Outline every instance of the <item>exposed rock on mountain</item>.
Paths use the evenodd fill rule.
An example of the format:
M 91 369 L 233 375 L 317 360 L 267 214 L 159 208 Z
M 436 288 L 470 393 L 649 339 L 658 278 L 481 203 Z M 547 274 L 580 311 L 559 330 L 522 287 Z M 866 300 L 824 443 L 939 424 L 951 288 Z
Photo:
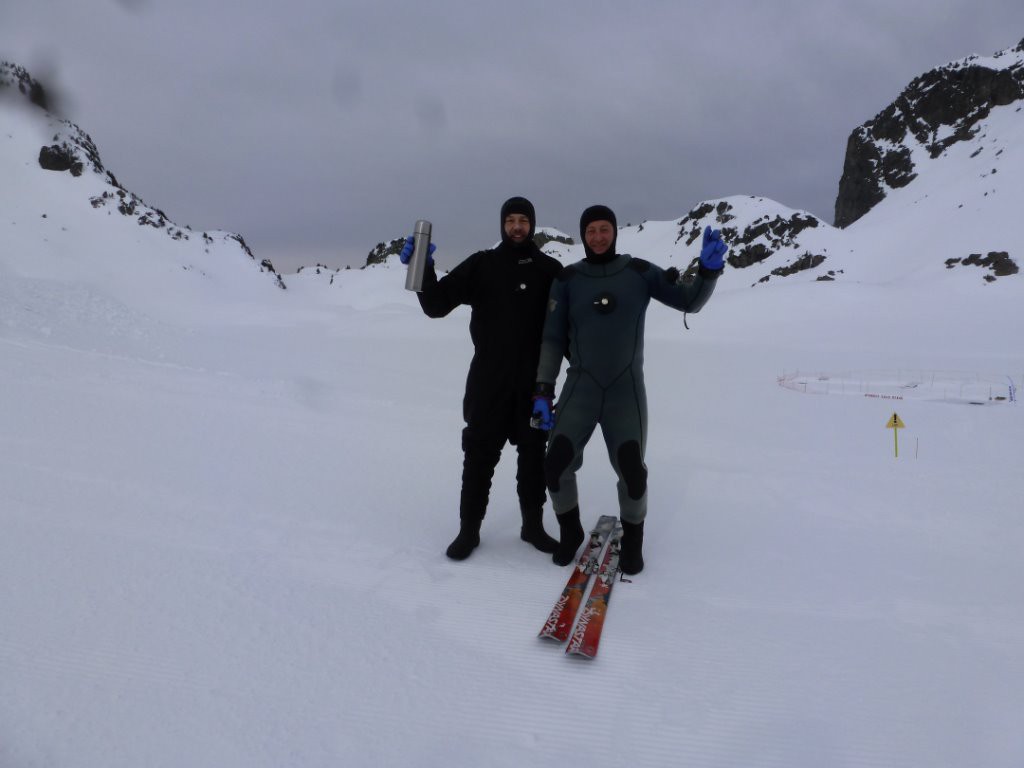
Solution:
M 985 58 L 973 56 L 930 71 L 914 79 L 896 100 L 875 117 L 853 131 L 849 139 L 835 207 L 835 226 L 844 228 L 858 219 L 884 198 L 888 190 L 907 186 L 916 176 L 917 164 L 926 158 L 936 159 L 952 145 L 975 138 L 978 123 L 989 115 L 993 108 L 1024 100 L 1024 43 L 1023 39 L 1016 48 Z
M 43 170 L 61 173 L 67 172 L 76 179 L 88 171 L 103 178 L 103 191 L 87 198 L 94 209 L 109 207 L 121 215 L 132 219 L 139 225 L 161 230 L 173 240 L 188 240 L 195 235 L 189 227 L 180 227 L 170 220 L 164 212 L 148 205 L 138 196 L 121 185 L 113 174 L 104 168 L 98 149 L 89 135 L 74 123 L 56 117 L 47 111 L 48 101 L 44 87 L 23 68 L 12 63 L 0 61 L 0 98 L 9 99 L 37 113 L 46 130 L 53 131 L 48 140 L 38 151 L 38 165 Z M 223 232 L 199 233 L 206 253 L 215 243 L 224 242 L 238 248 L 257 264 L 260 271 L 271 274 L 281 289 L 287 287 L 268 259 L 258 261 L 240 234 Z
M 946 260 L 946 267 L 951 269 L 959 265 L 981 267 L 989 272 L 982 277 L 987 282 L 993 282 L 999 277 L 1019 273 L 1019 268 L 1007 252 L 990 252 L 984 256 L 979 253 L 971 254 L 963 259 L 955 258 Z

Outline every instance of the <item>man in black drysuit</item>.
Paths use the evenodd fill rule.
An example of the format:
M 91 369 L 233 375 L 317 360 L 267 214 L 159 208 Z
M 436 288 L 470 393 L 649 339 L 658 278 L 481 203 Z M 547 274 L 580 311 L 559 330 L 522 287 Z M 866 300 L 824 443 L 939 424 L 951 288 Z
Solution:
M 430 259 L 418 297 L 425 315 L 434 318 L 445 316 L 463 303 L 471 307 L 470 332 L 474 347 L 463 403 L 465 426 L 461 437 L 464 454 L 460 508 L 460 531 L 445 552 L 450 559 L 465 560 L 478 545 L 481 524 L 486 511 L 493 474 L 506 441 L 518 447 L 517 489 L 522 516 L 521 538 L 544 552 L 553 553 L 558 543 L 543 530 L 542 515 L 546 498 L 543 467 L 547 435 L 529 427 L 541 335 L 550 286 L 562 266 L 557 260 L 541 252 L 533 240 L 537 220 L 532 202 L 522 197 L 512 197 L 501 206 L 501 243 L 495 248 L 474 253 L 439 280 Z M 412 238 L 408 239 L 401 260 L 406 264 L 412 252 Z
M 683 312 L 698 312 L 710 297 L 723 268 L 726 248 L 719 231 L 706 228 L 696 277 L 692 283 L 681 283 L 677 270 L 664 270 L 646 261 L 616 252 L 617 224 L 612 210 L 601 205 L 588 207 L 581 216 L 580 231 L 586 258 L 564 269 L 552 287 L 537 375 L 534 415 L 538 427 L 552 431 L 546 462 L 547 481 L 560 528 L 560 544 L 552 557 L 557 565 L 569 564 L 583 540 L 575 475 L 583 462 L 583 450 L 596 427 L 600 424 L 612 466 L 618 478 L 618 503 L 623 532 L 619 564 L 625 573 L 634 574 L 643 569 L 642 544 L 647 505 L 647 468 L 644 461 L 647 433 L 647 407 L 643 371 L 644 321 L 651 298 Z M 571 361 L 555 412 L 553 407 L 554 385 L 564 356 Z

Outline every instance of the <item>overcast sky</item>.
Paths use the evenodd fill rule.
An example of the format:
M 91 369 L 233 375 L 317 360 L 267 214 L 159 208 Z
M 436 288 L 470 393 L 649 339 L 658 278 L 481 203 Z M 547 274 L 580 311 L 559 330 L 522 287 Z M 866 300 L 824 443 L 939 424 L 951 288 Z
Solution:
M 0 0 L 0 57 L 26 67 L 59 97 L 60 111 L 93 137 L 105 165 L 122 184 L 183 226 L 241 232 L 259 258 L 271 258 L 283 272 L 299 264 L 361 264 L 375 243 L 407 234 L 419 217 L 432 220 L 440 264 L 449 266 L 499 238 L 498 208 L 507 197 L 521 193 L 536 203 L 539 223 L 576 236 L 581 209 L 598 201 L 612 206 L 622 223 L 679 218 L 702 200 L 737 194 L 764 196 L 830 221 L 850 130 L 879 113 L 915 76 L 951 60 L 1013 47 L 1024 38 L 1024 2 L 1017 0 L 724 0 L 692 2 L 573 0 L 466 1 L 352 0 Z

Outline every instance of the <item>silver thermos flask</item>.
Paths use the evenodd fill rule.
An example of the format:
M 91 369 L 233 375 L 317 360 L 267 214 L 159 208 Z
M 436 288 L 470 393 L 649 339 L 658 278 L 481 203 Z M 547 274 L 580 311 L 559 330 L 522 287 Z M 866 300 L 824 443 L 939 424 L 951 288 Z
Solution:
M 408 265 L 406 282 L 405 286 L 408 291 L 422 292 L 423 278 L 428 259 L 428 252 L 430 243 L 432 226 L 430 221 L 418 220 L 415 225 L 414 232 L 414 249 Z

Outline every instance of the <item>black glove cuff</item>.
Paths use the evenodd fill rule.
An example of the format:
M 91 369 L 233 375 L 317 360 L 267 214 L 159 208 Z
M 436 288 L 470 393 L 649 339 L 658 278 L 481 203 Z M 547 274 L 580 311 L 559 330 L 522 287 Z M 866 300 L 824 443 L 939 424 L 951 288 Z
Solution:
M 543 382 L 537 382 L 534 391 L 534 396 L 541 397 L 553 398 L 555 393 L 554 388 L 554 384 Z
M 712 270 L 700 264 L 698 271 L 700 276 L 705 279 L 716 279 L 724 272 L 724 264 L 722 269 Z

